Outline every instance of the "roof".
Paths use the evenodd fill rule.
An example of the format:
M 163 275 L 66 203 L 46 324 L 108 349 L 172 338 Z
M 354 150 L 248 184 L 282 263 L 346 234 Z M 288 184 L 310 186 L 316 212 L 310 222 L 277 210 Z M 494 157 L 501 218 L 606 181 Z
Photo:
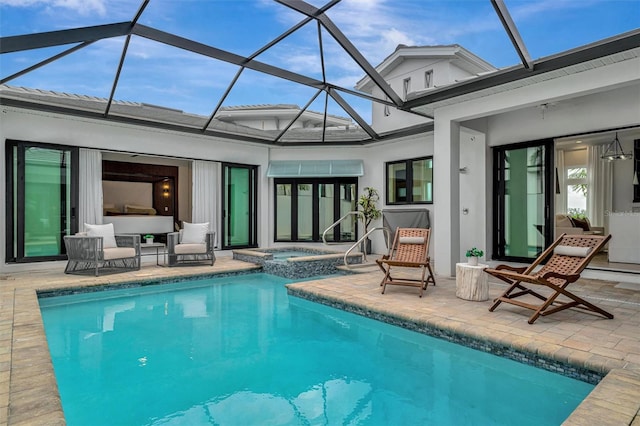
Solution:
M 439 105 L 535 82 L 581 71 L 582 65 L 596 66 L 599 59 L 606 61 L 626 53 L 636 55 L 633 50 L 639 46 L 639 29 L 590 45 L 534 61 L 530 59 L 525 45 L 503 2 L 491 1 L 494 10 L 521 62 L 518 66 L 495 70 L 488 63 L 457 44 L 412 46 L 400 45 L 375 69 L 329 16 L 339 17 L 332 11 L 346 5 L 338 0 L 330 0 L 321 8 L 301 0 L 278 0 L 275 7 L 283 7 L 301 20 L 251 54 L 241 54 L 212 45 L 222 37 L 211 24 L 203 33 L 183 31 L 198 36 L 196 40 L 141 23 L 156 23 L 152 18 L 146 18 L 146 10 L 161 7 L 147 0 L 142 0 L 137 12 L 132 9 L 129 21 L 70 28 L 56 31 L 34 32 L 0 38 L 0 54 L 20 59 L 25 52 L 41 51 L 48 56 L 33 65 L 8 71 L 4 64 L 0 83 L 5 84 L 70 56 L 87 51 L 100 42 L 110 41 L 117 55 L 108 71 L 114 81 L 101 82 L 109 94 L 106 98 L 66 94 L 61 91 L 46 92 L 5 87 L 0 91 L 0 103 L 19 107 L 176 130 L 232 139 L 237 139 L 275 145 L 290 145 L 326 142 L 332 144 L 365 144 L 424 131 L 428 125 L 396 130 L 385 135 L 378 134 L 363 116 L 355 102 L 377 102 L 411 112 L 429 116 Z M 283 131 L 264 131 L 214 119 L 221 112 L 239 114 L 247 109 L 230 106 L 226 97 L 235 90 L 237 81 L 248 73 L 269 77 L 296 87 L 304 87 L 309 93 L 308 103 L 299 108 L 300 115 L 312 110 L 330 111 L 327 106 L 334 106 L 356 123 L 337 130 L 332 120 L 336 115 L 322 113 L 323 130 L 287 128 Z M 158 55 L 148 68 L 124 66 L 136 62 L 136 53 L 145 53 L 148 46 L 174 57 L 194 59 L 193 63 L 204 66 L 201 78 L 225 85 L 228 81 L 212 71 L 209 66 L 227 65 L 236 73 L 219 97 L 206 93 L 201 94 L 211 114 L 184 112 L 187 108 L 163 108 L 152 102 L 137 102 L 135 93 L 124 101 L 115 101 L 115 94 L 120 92 L 122 75 L 134 68 L 133 73 L 139 80 L 128 80 L 128 88 L 137 88 L 140 99 L 144 99 L 146 85 L 154 65 L 160 68 L 163 55 Z M 444 55 L 473 71 L 476 77 L 413 95 L 405 102 L 384 80 L 384 73 L 399 62 L 428 53 Z M 295 36 L 301 28 L 313 29 L 319 54 L 316 61 L 307 62 L 299 69 L 287 68 L 285 64 L 262 61 L 264 54 L 278 48 L 285 39 Z M 330 79 L 326 74 L 332 63 L 346 59 L 351 60 L 356 74 L 364 75 L 355 90 Z M 167 95 L 168 101 L 184 97 L 180 85 L 191 81 L 191 74 L 176 80 L 176 87 L 151 87 Z M 366 81 L 376 85 L 383 92 L 379 99 L 358 89 Z M 273 89 L 285 99 L 274 110 L 287 109 L 286 105 L 303 105 L 287 100 L 288 90 Z M 341 55 L 327 54 L 329 46 L 341 49 Z M 268 104 L 256 102 L 256 111 Z M 11 64 L 32 63 L 19 60 Z M 85 71 L 84 76 L 92 77 L 93 73 Z M 375 29 L 376 21 L 372 20 L 371 25 Z
M 403 62 L 411 60 L 436 59 L 445 59 L 450 61 L 456 66 L 472 74 L 477 74 L 489 72 L 497 70 L 496 68 L 478 56 L 458 44 L 446 45 L 422 46 L 408 46 L 401 44 L 396 47 L 393 53 L 388 56 L 376 67 L 376 71 L 384 77 Z M 372 80 L 368 76 L 364 76 L 356 85 L 356 89 L 370 91 L 373 84 Z
M 558 54 L 532 61 L 533 69 L 527 69 L 521 66 L 515 66 L 478 76 L 474 78 L 437 88 L 415 93 L 411 93 L 404 105 L 403 109 L 418 111 L 424 114 L 432 114 L 436 108 L 497 93 L 504 92 L 519 87 L 535 84 L 546 80 L 550 80 L 623 61 L 639 58 L 640 52 L 640 29 L 638 29 Z

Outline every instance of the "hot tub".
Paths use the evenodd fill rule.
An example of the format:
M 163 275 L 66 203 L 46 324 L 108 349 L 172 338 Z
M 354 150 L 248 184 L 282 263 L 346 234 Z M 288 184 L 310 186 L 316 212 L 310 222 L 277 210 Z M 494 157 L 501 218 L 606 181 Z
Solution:
M 279 248 L 233 250 L 233 259 L 245 261 L 261 265 L 265 273 L 271 274 L 287 278 L 294 279 L 333 274 L 337 272 L 337 266 L 344 265 L 344 252 L 296 247 L 283 247 Z M 353 253 L 348 256 L 347 260 L 349 264 L 362 264 L 362 253 Z

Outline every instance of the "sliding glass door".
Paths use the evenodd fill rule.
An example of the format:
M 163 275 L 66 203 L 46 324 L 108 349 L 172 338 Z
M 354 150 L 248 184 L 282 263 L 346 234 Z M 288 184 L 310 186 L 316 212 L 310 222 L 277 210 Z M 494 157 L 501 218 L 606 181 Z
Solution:
M 553 230 L 551 226 L 551 214 L 553 210 L 552 176 L 553 162 L 553 141 L 546 140 L 529 143 L 499 147 L 494 149 L 494 258 L 515 261 L 528 261 L 537 257 L 551 242 Z
M 63 237 L 76 232 L 77 228 L 76 208 L 78 199 L 77 179 L 78 150 L 75 148 L 25 142 L 7 141 L 7 262 L 26 262 L 62 259 L 66 258 Z
M 223 192 L 223 198 L 222 249 L 249 247 L 257 247 L 257 242 L 256 232 L 257 226 L 256 199 L 257 187 L 257 170 L 256 166 L 229 164 L 223 164 L 222 182 Z

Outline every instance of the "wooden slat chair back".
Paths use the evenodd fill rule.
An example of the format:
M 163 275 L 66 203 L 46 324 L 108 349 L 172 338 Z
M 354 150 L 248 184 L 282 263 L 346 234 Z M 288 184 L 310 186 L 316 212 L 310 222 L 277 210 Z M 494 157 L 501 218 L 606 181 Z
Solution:
M 493 311 L 503 302 L 523 307 L 535 311 L 528 321 L 531 325 L 537 318 L 555 313 L 562 310 L 574 307 L 598 313 L 608 318 L 613 318 L 613 315 L 568 291 L 566 287 L 579 279 L 582 272 L 602 248 L 610 239 L 611 235 L 604 236 L 596 235 L 573 235 L 563 234 L 534 261 L 528 268 L 516 268 L 506 265 L 485 269 L 486 272 L 508 283 L 510 286 L 502 295 L 495 299 L 489 310 Z M 524 283 L 549 287 L 554 292 L 549 296 L 545 296 L 527 287 Z M 515 299 L 528 295 L 539 299 L 543 302 L 539 304 L 528 303 Z M 569 298 L 570 302 L 562 302 L 557 300 L 561 294 Z M 549 260 L 538 269 L 545 259 Z
M 430 233 L 430 229 L 420 228 L 397 228 L 393 243 L 388 255 L 376 260 L 377 263 L 385 275 L 381 283 L 383 295 L 387 285 L 399 285 L 420 287 L 420 298 L 430 281 L 435 285 L 435 279 L 430 265 L 430 261 L 428 253 L 429 249 Z M 404 278 L 400 279 L 395 278 L 391 275 L 393 267 L 416 268 L 421 268 L 421 279 Z M 425 280 L 426 272 L 430 273 Z

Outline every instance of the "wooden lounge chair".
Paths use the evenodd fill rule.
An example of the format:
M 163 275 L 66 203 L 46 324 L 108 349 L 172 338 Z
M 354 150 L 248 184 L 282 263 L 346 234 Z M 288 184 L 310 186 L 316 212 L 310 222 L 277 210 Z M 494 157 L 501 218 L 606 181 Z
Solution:
M 603 236 L 599 235 L 573 235 L 563 234 L 528 267 L 516 268 L 506 265 L 500 265 L 493 269 L 489 268 L 484 271 L 508 283 L 510 287 L 499 297 L 495 299 L 488 311 L 493 311 L 503 302 L 533 310 L 534 314 L 529 318 L 528 323 L 533 324 L 538 317 L 552 314 L 562 310 L 574 307 L 600 314 L 607 318 L 612 319 L 613 315 L 568 291 L 567 286 L 579 279 L 581 273 L 593 258 L 608 241 L 612 235 Z M 550 295 L 544 295 L 531 289 L 529 284 L 545 287 L 551 290 Z M 536 298 L 542 302 L 537 304 L 524 301 L 518 298 L 530 296 L 534 303 Z M 545 265 L 537 269 L 546 258 L 549 258 Z M 560 296 L 565 296 L 564 300 L 558 300 Z
M 415 286 L 420 288 L 420 298 L 430 281 L 435 286 L 435 279 L 431 267 L 428 253 L 429 247 L 430 229 L 418 228 L 397 228 L 392 247 L 388 255 L 384 255 L 381 259 L 375 261 L 385 274 L 381 283 L 383 295 L 387 285 Z M 421 268 L 421 279 L 397 278 L 392 278 L 391 271 L 401 268 Z M 425 280 L 425 275 L 428 270 L 429 275 Z

